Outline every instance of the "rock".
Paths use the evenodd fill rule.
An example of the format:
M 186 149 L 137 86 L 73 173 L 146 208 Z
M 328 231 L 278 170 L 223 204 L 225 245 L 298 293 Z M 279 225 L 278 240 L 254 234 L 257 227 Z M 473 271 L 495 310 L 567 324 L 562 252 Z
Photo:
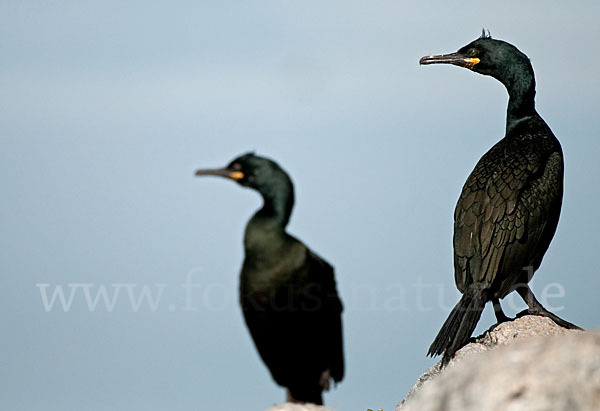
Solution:
M 267 411 L 333 411 L 332 409 L 322 406 L 311 404 L 301 404 L 286 402 L 287 403 L 280 404 L 268 409 Z
M 600 334 L 565 329 L 557 326 L 554 322 L 546 318 L 534 316 L 526 316 L 496 326 L 461 349 L 447 367 L 440 371 L 440 363 L 435 364 L 421 376 L 404 401 L 397 407 L 396 411 L 471 410 L 545 410 L 600 410 Z
M 542 336 L 560 335 L 574 331 L 560 327 L 548 318 L 536 316 L 526 316 L 493 326 L 481 336 L 475 338 L 474 341 L 459 350 L 446 368 L 450 368 L 455 364 L 465 358 L 475 353 L 486 351 L 500 345 L 505 345 L 523 337 Z M 425 371 L 425 372 L 411 389 L 403 402 L 412 396 L 423 384 L 431 379 L 440 372 L 441 360 Z

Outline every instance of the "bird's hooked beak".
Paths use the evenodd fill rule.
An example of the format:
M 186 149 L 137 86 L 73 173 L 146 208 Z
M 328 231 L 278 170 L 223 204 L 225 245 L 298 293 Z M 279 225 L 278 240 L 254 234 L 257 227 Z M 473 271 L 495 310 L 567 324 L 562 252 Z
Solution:
M 232 170 L 225 168 L 220 168 L 216 169 L 200 169 L 195 172 L 195 176 L 208 176 L 206 175 L 223 177 L 237 181 L 238 181 L 244 178 L 244 172 L 237 170 Z
M 451 54 L 439 55 L 434 55 L 422 57 L 419 61 L 420 65 L 438 64 L 450 64 L 471 69 L 480 62 L 480 59 L 475 57 L 467 57 L 466 55 L 458 53 L 449 53 Z

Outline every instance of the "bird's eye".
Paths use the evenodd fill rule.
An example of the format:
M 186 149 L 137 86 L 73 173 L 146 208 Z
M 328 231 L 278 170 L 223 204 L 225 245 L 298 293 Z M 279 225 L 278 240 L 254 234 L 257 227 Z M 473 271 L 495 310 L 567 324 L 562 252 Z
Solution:
M 478 52 L 478 50 L 473 48 L 469 50 L 468 50 L 467 54 L 469 57 L 473 57 L 477 56 Z
M 242 168 L 240 163 L 233 163 L 229 168 L 233 170 L 241 170 L 241 168 Z

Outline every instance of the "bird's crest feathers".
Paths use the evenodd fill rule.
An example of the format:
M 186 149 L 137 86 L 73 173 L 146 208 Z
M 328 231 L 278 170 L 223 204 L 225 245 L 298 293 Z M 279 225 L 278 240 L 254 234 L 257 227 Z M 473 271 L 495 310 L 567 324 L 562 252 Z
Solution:
M 482 28 L 482 33 L 480 38 L 483 39 L 490 39 L 492 38 L 490 30 L 487 30 L 487 33 L 485 28 Z
M 245 157 L 256 156 L 256 150 L 252 150 L 250 151 L 249 151 L 240 155 L 239 157 Z

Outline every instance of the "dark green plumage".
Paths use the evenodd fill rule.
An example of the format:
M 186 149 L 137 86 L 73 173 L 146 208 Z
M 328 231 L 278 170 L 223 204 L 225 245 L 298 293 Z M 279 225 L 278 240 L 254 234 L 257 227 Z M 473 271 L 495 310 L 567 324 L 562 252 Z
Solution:
M 456 286 L 464 295 L 449 316 L 429 350 L 430 355 L 444 354 L 444 363 L 470 339 L 486 303 L 492 300 L 499 322 L 507 319 L 500 307 L 499 300 L 516 289 L 529 306 L 527 313 L 548 316 L 559 325 L 570 328 L 577 328 L 544 309 L 534 297 L 527 284 L 539 266 L 556 230 L 561 208 L 563 192 L 563 156 L 560 144 L 548 126 L 535 110 L 535 80 L 532 66 L 527 56 L 510 44 L 484 35 L 455 53 L 439 56 L 427 56 L 420 59 L 421 64 L 452 64 L 468 68 L 478 73 L 492 76 L 504 84 L 509 94 L 505 137 L 490 149 L 479 161 L 465 183 L 456 207 L 454 217 L 454 262 Z
M 257 190 L 263 197 L 263 207 L 256 212 L 247 225 L 244 237 L 245 256 L 240 277 L 240 301 L 246 323 L 259 353 L 277 383 L 287 388 L 289 400 L 322 404 L 322 391 L 329 388 L 329 377 L 338 382 L 342 380 L 344 371 L 341 313 L 342 304 L 337 294 L 333 267 L 285 230 L 294 204 L 293 185 L 288 175 L 273 161 L 250 153 L 238 157 L 223 169 L 198 170 L 195 175 L 216 175 L 233 179 L 243 186 Z

